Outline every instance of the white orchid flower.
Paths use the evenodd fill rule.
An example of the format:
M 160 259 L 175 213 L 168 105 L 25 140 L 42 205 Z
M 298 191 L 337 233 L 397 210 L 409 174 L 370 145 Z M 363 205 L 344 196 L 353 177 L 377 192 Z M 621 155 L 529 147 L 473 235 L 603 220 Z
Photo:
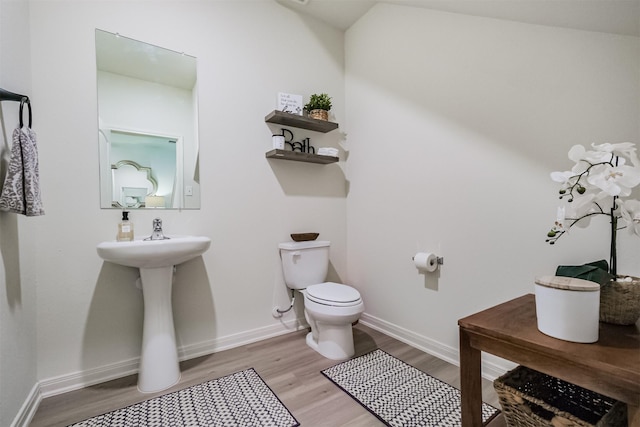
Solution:
M 620 211 L 622 218 L 626 223 L 630 233 L 640 236 L 640 201 L 636 200 L 627 200 L 620 203 Z
M 611 196 L 627 197 L 631 194 L 631 190 L 640 183 L 640 168 L 625 165 L 613 167 L 606 165 L 597 165 L 591 168 L 587 180 L 588 183 L 599 188 Z
M 592 165 L 602 163 L 610 162 L 612 159 L 612 154 L 604 151 L 587 151 L 583 145 L 573 145 L 569 151 L 568 158 L 576 163 L 570 171 L 576 176 L 581 175 L 589 169 Z
M 576 163 L 571 170 L 571 171 L 575 176 L 579 176 L 585 173 L 591 165 L 592 164 L 586 161 L 581 161 L 577 163 Z
M 568 157 L 576 163 L 573 170 L 578 170 L 581 172 L 587 169 L 590 165 L 612 161 L 613 153 L 602 150 L 587 150 L 581 145 L 574 145 L 569 152 Z
M 552 172 L 550 175 L 552 180 L 559 183 L 566 185 L 569 184 L 570 179 L 574 177 L 576 175 L 574 172 L 570 171 L 566 171 L 562 172 Z
M 640 167 L 640 161 L 636 153 L 635 143 L 625 142 L 623 143 L 618 143 L 614 144 L 606 143 L 597 145 L 592 143 L 592 147 L 599 152 L 611 154 L 619 156 L 619 161 L 623 162 L 625 158 L 629 158 L 634 166 Z M 618 163 L 619 166 L 625 163 Z
M 590 224 L 592 216 L 588 215 L 592 209 L 588 209 L 585 211 L 578 213 L 578 211 L 571 209 L 567 211 L 567 217 L 572 219 L 569 221 L 568 219 L 567 221 L 571 226 L 567 228 L 571 228 L 572 226 L 580 228 L 587 228 Z
M 602 213 L 601 209 L 597 203 L 609 196 L 603 192 L 589 192 L 575 198 L 574 201 L 566 205 L 566 217 L 567 221 L 571 221 L 572 225 L 581 228 L 585 228 L 590 225 L 590 221 L 593 214 Z M 580 219 L 574 223 L 573 221 L 577 219 Z
M 605 151 L 586 151 L 583 159 L 588 162 L 592 164 L 605 163 L 611 163 L 615 160 L 615 156 L 613 153 Z M 617 160 L 618 165 L 624 164 L 626 160 L 622 157 L 619 157 Z
M 591 144 L 592 150 L 587 150 L 583 145 L 573 145 L 569 151 L 568 158 L 576 163 L 570 171 L 551 172 L 551 179 L 561 184 L 560 199 L 566 200 L 567 206 L 558 208 L 555 224 L 547 233 L 546 242 L 552 245 L 574 226 L 584 228 L 589 225 L 592 217 L 604 215 L 610 217 L 611 231 L 611 261 L 610 274 L 617 275 L 616 229 L 620 229 L 618 225 L 624 223 L 631 233 L 640 236 L 640 200 L 627 199 L 640 184 L 640 161 L 636 153 L 635 144 L 626 142 L 614 144 Z
M 575 145 L 573 146 L 572 146 L 568 153 L 568 158 L 573 161 L 577 163 L 581 162 L 585 157 L 586 150 L 584 146 L 580 145 Z

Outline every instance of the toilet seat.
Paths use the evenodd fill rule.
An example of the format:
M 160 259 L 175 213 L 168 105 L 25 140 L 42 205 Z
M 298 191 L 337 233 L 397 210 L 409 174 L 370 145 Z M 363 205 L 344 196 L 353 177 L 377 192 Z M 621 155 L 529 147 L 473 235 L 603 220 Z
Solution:
M 312 285 L 306 288 L 305 295 L 309 300 L 318 304 L 337 307 L 351 307 L 362 303 L 361 297 L 359 293 L 355 288 L 345 285 L 332 282 L 326 282 L 318 284 Z

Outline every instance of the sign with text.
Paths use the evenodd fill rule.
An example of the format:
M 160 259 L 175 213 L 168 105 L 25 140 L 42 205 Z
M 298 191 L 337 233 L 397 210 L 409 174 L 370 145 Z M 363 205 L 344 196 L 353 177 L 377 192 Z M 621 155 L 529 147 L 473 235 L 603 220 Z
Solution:
M 303 110 L 302 95 L 291 94 L 279 92 L 278 95 L 277 111 L 278 110 L 292 114 L 301 115 L 303 114 Z

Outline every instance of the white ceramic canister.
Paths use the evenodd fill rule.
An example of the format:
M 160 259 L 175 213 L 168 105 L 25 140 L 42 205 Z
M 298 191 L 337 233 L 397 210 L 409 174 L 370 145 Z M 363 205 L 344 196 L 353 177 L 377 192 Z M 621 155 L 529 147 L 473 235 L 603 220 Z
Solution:
M 543 276 L 535 279 L 535 292 L 537 323 L 538 329 L 544 334 L 567 341 L 583 343 L 592 343 L 598 341 L 599 319 L 600 285 L 597 283 L 581 279 L 558 276 Z
M 276 149 L 284 149 L 285 141 L 285 136 L 283 135 L 272 135 L 273 144 L 273 148 Z

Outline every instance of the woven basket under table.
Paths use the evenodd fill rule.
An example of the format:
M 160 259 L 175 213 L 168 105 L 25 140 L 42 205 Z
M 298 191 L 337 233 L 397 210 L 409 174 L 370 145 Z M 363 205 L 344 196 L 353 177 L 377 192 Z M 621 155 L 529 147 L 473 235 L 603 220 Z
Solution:
M 498 395 L 508 427 L 602 427 L 627 426 L 626 404 L 553 377 L 522 366 L 518 366 L 494 381 L 494 387 Z

